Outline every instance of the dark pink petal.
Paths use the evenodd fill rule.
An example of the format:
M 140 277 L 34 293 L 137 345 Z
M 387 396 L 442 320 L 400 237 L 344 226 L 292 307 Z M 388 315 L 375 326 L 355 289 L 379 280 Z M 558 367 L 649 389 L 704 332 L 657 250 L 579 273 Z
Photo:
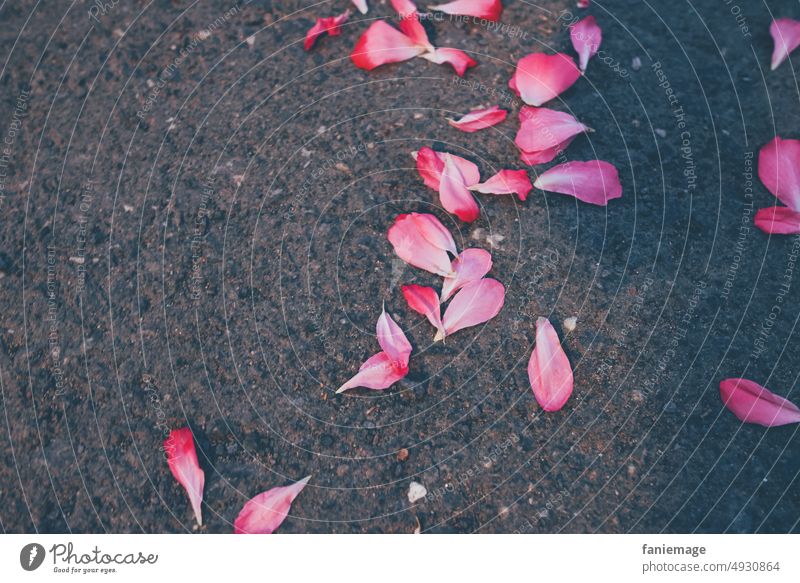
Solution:
M 499 282 L 490 278 L 484 278 L 466 285 L 457 293 L 448 306 L 443 317 L 444 333 L 439 331 L 433 341 L 439 341 L 459 330 L 484 323 L 496 316 L 503 307 L 505 293 L 504 286 Z
M 492 264 L 491 254 L 484 250 L 475 248 L 465 249 L 457 258 L 456 256 L 451 265 L 453 275 L 444 278 L 441 296 L 441 302 L 445 302 L 454 293 L 468 284 L 481 279 L 491 270 Z
M 800 234 L 800 212 L 797 212 L 787 207 L 777 207 L 777 206 L 758 210 L 754 218 L 754 222 L 757 227 L 764 232 L 770 234 Z
M 322 34 L 326 33 L 332 36 L 337 36 L 341 34 L 341 25 L 349 19 L 350 12 L 346 11 L 340 15 L 335 17 L 318 18 L 314 25 L 308 31 L 305 38 L 304 48 L 307 52 L 313 47 L 316 41 Z
M 465 183 L 465 179 L 451 154 L 444 154 L 444 169 L 442 173 L 439 190 L 440 201 L 446 210 L 456 215 L 465 222 L 471 222 L 477 219 L 480 211 L 477 203 Z
M 616 168 L 608 162 L 597 160 L 568 162 L 553 167 L 540 175 L 534 183 L 534 187 L 547 191 L 570 195 L 584 202 L 601 206 L 605 206 L 609 200 L 621 197 L 622 189 Z
M 273 488 L 254 497 L 245 504 L 234 522 L 234 529 L 236 534 L 272 534 L 286 518 L 291 508 L 291 504 L 307 484 L 311 476 L 307 477 L 289 486 Z
M 529 192 L 533 188 L 526 170 L 509 170 L 505 169 L 500 171 L 485 182 L 469 187 L 470 190 L 486 194 L 517 194 L 521 201 L 525 201 Z
M 463 76 L 465 72 L 468 68 L 476 66 L 478 63 L 461 50 L 452 48 L 438 48 L 424 54 L 423 53 L 422 57 L 437 64 L 450 64 L 459 76 Z
M 580 72 L 572 58 L 563 54 L 547 55 L 543 53 L 534 53 L 521 58 L 517 64 L 514 75 L 509 83 L 509 87 L 529 105 L 540 106 L 556 97 L 575 83 L 580 76 Z
M 399 365 L 399 370 L 408 365 L 412 348 L 403 331 L 384 309 L 376 324 L 376 334 L 378 342 L 382 349 L 391 359 L 395 363 Z
M 415 4 L 412 0 L 391 0 L 391 3 L 396 12 L 402 17 L 406 17 L 416 13 L 417 12 L 417 8 Z
M 791 402 L 773 393 L 764 387 L 750 380 L 739 378 L 724 379 L 720 384 L 720 395 L 724 404 L 739 419 L 744 422 L 757 424 L 766 427 L 774 427 L 794 423 L 800 423 L 800 408 Z
M 602 31 L 596 22 L 595 16 L 588 16 L 570 27 L 570 35 L 573 47 L 579 56 L 579 67 L 581 71 L 585 71 L 590 58 L 596 54 L 602 41 Z
M 469 133 L 475 132 L 495 125 L 501 123 L 507 117 L 507 111 L 500 108 L 496 105 L 488 108 L 474 110 L 457 120 L 447 119 L 450 125 L 462 131 Z
M 573 375 L 570 363 L 561 346 L 557 333 L 547 318 L 538 318 L 536 324 L 536 334 L 535 347 L 531 355 L 528 365 L 528 376 L 536 400 L 543 409 L 550 412 L 560 410 L 568 400 L 573 390 Z
M 429 9 L 442 12 L 453 15 L 459 15 L 472 16 L 490 21 L 498 21 L 501 15 L 503 8 L 500 0 L 455 0 L 445 4 L 429 6 Z
M 365 14 L 369 11 L 368 10 L 367 0 L 352 0 L 353 4 L 354 4 L 361 14 Z
M 771 70 L 775 70 L 789 55 L 793 50 L 800 46 L 800 21 L 787 18 L 779 19 L 773 21 L 770 27 L 770 33 L 773 39 L 774 47 L 771 62 Z
M 548 163 L 562 153 L 569 145 L 573 141 L 574 137 L 573 137 L 566 140 L 560 144 L 550 148 L 538 151 L 530 152 L 521 151 L 520 157 L 523 162 L 529 165 L 536 165 Z
M 420 47 L 424 47 L 426 51 L 431 51 L 435 50 L 429 40 L 424 26 L 420 23 L 418 14 L 414 12 L 400 19 L 399 27 L 401 31 Z
M 428 147 L 422 147 L 416 154 L 415 159 L 417 169 L 426 186 L 434 190 L 438 191 L 441 178 L 441 174 L 444 167 L 444 163 L 440 156 L 435 151 Z
M 383 64 L 405 61 L 415 57 L 425 52 L 426 48 L 419 45 L 406 35 L 391 26 L 384 21 L 378 20 L 371 25 L 361 36 L 351 54 L 351 59 L 357 67 L 367 70 L 371 70 Z
M 408 372 L 408 366 L 403 366 L 392 359 L 392 357 L 385 352 L 379 352 L 371 357 L 361 365 L 358 373 L 335 391 L 337 394 L 353 388 L 360 387 L 376 390 L 383 390 L 388 388 L 392 385 L 406 376 Z
M 581 133 L 592 130 L 578 121 L 575 117 L 567 113 L 546 108 L 526 107 L 522 108 L 519 115 L 520 127 L 515 138 L 515 143 L 520 150 L 527 153 L 539 152 L 557 147 L 572 139 Z
M 450 243 L 446 243 L 447 247 L 442 247 L 444 243 L 439 229 L 432 229 L 433 221 L 439 222 L 433 215 L 421 221 L 415 214 L 404 214 L 398 216 L 388 231 L 388 238 L 398 256 L 411 265 L 438 275 L 448 275 L 450 271 L 450 259 L 448 255 Z M 441 230 L 447 231 L 442 225 Z M 440 233 L 435 237 L 434 232 Z
M 588 8 L 590 5 L 590 0 L 578 0 L 577 3 L 577 7 L 580 8 Z
M 187 427 L 171 431 L 169 437 L 163 442 L 169 467 L 173 476 L 187 492 L 198 525 L 202 525 L 202 506 L 204 483 L 204 473 L 199 464 L 191 430 Z
M 439 331 L 443 331 L 443 326 L 441 317 L 439 297 L 434 288 L 416 285 L 407 285 L 402 287 L 402 292 L 410 308 L 416 312 L 425 316 Z
M 768 190 L 782 202 L 793 210 L 800 212 L 800 140 L 789 139 L 784 140 L 777 136 L 761 149 L 759 154 L 758 169 L 759 178 Z

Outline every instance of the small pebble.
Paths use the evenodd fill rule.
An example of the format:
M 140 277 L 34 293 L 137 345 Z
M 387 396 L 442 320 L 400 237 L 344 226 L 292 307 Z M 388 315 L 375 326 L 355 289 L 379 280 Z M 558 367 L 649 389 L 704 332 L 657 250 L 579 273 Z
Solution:
M 398 461 L 403 461 L 407 460 L 409 456 L 409 451 L 405 448 L 404 448 L 399 451 L 398 450 L 397 457 L 396 455 Z
M 641 69 L 642 64 L 641 59 L 637 56 L 632 59 L 632 61 L 631 66 L 632 70 L 637 71 Z
M 655 131 L 655 132 L 659 137 L 664 138 L 667 136 L 667 132 L 664 130 L 660 128 L 656 128 Z
M 577 323 L 577 317 L 568 317 L 563 322 L 563 327 L 567 332 L 571 332 L 575 330 Z
M 413 504 L 427 495 L 427 489 L 421 484 L 417 482 L 412 481 L 409 486 L 408 497 L 409 502 Z

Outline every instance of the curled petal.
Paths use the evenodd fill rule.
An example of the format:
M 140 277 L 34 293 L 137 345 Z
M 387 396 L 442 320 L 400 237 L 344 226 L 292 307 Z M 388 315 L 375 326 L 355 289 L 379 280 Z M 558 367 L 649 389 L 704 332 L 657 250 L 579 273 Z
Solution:
M 442 64 L 446 63 L 451 65 L 459 76 L 463 76 L 466 70 L 477 65 L 477 62 L 470 57 L 464 52 L 458 49 L 450 48 L 437 48 L 432 51 L 426 53 L 422 55 L 423 58 L 437 64 Z
M 452 126 L 462 131 L 469 133 L 475 132 L 495 125 L 501 123 L 507 117 L 507 111 L 499 108 L 499 106 L 495 105 L 488 108 L 474 110 L 457 120 L 448 119 L 448 123 Z
M 492 264 L 491 254 L 482 249 L 473 248 L 466 249 L 457 257 L 453 261 L 451 265 L 453 274 L 444 278 L 441 296 L 441 302 L 445 302 L 454 293 L 468 284 L 481 279 L 491 270 Z
M 793 50 L 800 46 L 800 21 L 787 18 L 779 19 L 773 21 L 770 27 L 770 31 L 774 44 L 771 62 L 771 70 L 775 70 L 789 55 Z
M 525 164 L 532 165 L 544 164 L 551 161 L 562 153 L 569 145 L 573 141 L 574 137 L 566 140 L 560 144 L 550 148 L 538 151 L 530 152 L 521 151 L 520 158 Z
M 465 183 L 465 179 L 451 154 L 444 154 L 444 160 L 445 164 L 440 183 L 439 194 L 442 205 L 447 211 L 456 215 L 465 222 L 471 222 L 477 219 L 480 211 L 477 203 Z
M 758 176 L 767 189 L 782 202 L 793 210 L 800 212 L 800 140 L 789 139 L 784 140 L 777 136 L 760 150 L 758 164 Z
M 403 331 L 384 309 L 376 324 L 376 334 L 378 342 L 384 352 L 390 357 L 393 362 L 398 364 L 400 369 L 408 366 L 409 361 L 412 348 Z
M 307 477 L 289 486 L 273 488 L 254 497 L 245 504 L 234 522 L 235 534 L 271 534 L 278 528 L 288 515 L 293 501 L 305 487 L 311 476 Z
M 418 230 L 426 240 L 441 249 L 448 251 L 453 255 L 457 255 L 457 248 L 454 239 L 449 231 L 439 220 L 436 216 L 426 213 L 411 213 L 410 216 L 415 223 Z
M 425 52 L 426 48 L 415 43 L 413 39 L 394 28 L 384 21 L 378 20 L 371 25 L 360 37 L 350 56 L 352 61 L 357 67 L 367 70 L 371 70 L 383 64 L 405 61 L 415 57 Z
M 509 82 L 509 86 L 526 104 L 540 106 L 556 97 L 575 83 L 580 76 L 580 72 L 572 58 L 563 54 L 547 55 L 543 53 L 534 53 L 521 58 L 517 64 L 514 75 Z
M 412 0 L 391 0 L 392 6 L 398 14 L 402 17 L 406 17 L 417 13 L 417 8 L 415 4 Z
M 515 143 L 521 151 L 528 153 L 533 153 L 547 150 L 563 145 L 578 135 L 591 129 L 578 121 L 575 117 L 567 113 L 546 108 L 526 107 L 522 108 L 519 115 L 520 127 L 515 138 Z
M 202 525 L 202 506 L 204 483 L 204 473 L 199 464 L 191 430 L 187 427 L 172 430 L 164 443 L 164 447 L 171 473 L 186 491 L 198 525 Z
M 570 363 L 561 346 L 557 333 L 547 318 L 538 318 L 536 324 L 536 332 L 535 347 L 531 355 L 528 365 L 528 376 L 536 400 L 543 409 L 550 412 L 560 410 L 568 400 L 573 390 L 573 375 Z
M 397 255 L 411 265 L 438 275 L 448 275 L 450 271 L 450 260 L 448 254 L 448 250 L 456 247 L 451 236 L 448 242 L 441 231 L 447 231 L 432 214 L 423 220 L 419 220 L 419 215 L 411 213 L 399 215 L 389 230 L 387 236 Z M 434 220 L 440 227 L 433 228 Z
M 352 0 L 353 4 L 354 4 L 361 14 L 365 14 L 369 11 L 368 10 L 367 0 Z
M 337 36 L 341 34 L 341 25 L 349 19 L 350 12 L 346 11 L 340 15 L 335 17 L 318 18 L 315 24 L 308 31 L 305 38 L 304 48 L 307 52 L 313 47 L 316 41 L 322 34 L 326 33 L 331 36 Z
M 427 147 L 423 147 L 416 153 L 415 157 L 417 169 L 427 187 L 439 191 L 442 171 L 444 170 L 444 160 L 447 153 L 441 152 L 436 152 Z M 464 178 L 467 187 L 480 182 L 480 173 L 478 167 L 473 162 L 452 154 L 449 154 Z
M 739 419 L 744 422 L 757 424 L 766 427 L 774 427 L 794 423 L 800 423 L 800 408 L 791 402 L 773 393 L 764 387 L 750 380 L 739 378 L 724 379 L 720 384 L 720 395 L 724 404 Z
M 586 70 L 589 59 L 596 54 L 602 41 L 602 30 L 597 24 L 594 16 L 588 16 L 570 27 L 570 36 L 572 44 L 579 57 L 579 67 L 582 72 Z
M 500 171 L 485 182 L 469 187 L 470 190 L 486 194 L 517 194 L 521 201 L 525 201 L 529 192 L 533 188 L 525 170 L 509 170 L 505 169 Z
M 430 10 L 438 11 L 453 15 L 459 15 L 472 16 L 490 21 L 498 21 L 502 13 L 503 8 L 500 0 L 455 0 L 448 3 L 432 6 L 428 6 Z
M 406 300 L 409 307 L 416 312 L 425 316 L 438 331 L 443 331 L 443 325 L 441 319 L 439 296 L 433 288 L 424 286 L 414 285 L 407 285 L 402 287 L 402 292 Z
M 435 336 L 434 341 L 441 340 L 459 330 L 484 323 L 496 316 L 503 307 L 505 293 L 504 286 L 499 282 L 490 278 L 484 278 L 466 285 L 459 291 L 451 301 L 446 310 L 443 319 L 444 333 L 440 332 Z
M 800 212 L 797 212 L 787 207 L 776 207 L 778 206 L 758 210 L 754 218 L 754 222 L 757 227 L 764 232 L 770 234 L 800 234 Z
M 577 161 L 564 163 L 551 168 L 539 176 L 534 183 L 534 187 L 547 191 L 570 195 L 584 202 L 601 206 L 605 206 L 609 200 L 621 197 L 622 189 L 617 170 L 613 165 L 607 162 L 598 160 L 592 160 L 583 162 Z

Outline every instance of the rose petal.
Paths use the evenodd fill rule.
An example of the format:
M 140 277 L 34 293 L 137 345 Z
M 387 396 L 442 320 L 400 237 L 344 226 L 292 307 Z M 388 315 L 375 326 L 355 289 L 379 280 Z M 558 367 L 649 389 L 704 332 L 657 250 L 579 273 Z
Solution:
M 479 280 L 483 277 L 491 270 L 492 264 L 491 254 L 482 249 L 471 248 L 465 250 L 457 257 L 453 261 L 451 265 L 453 275 L 444 278 L 441 296 L 441 302 L 445 302 L 454 293 L 468 284 Z
M 318 18 L 315 24 L 308 31 L 305 38 L 304 48 L 307 52 L 313 47 L 316 41 L 322 34 L 326 33 L 331 36 L 337 36 L 341 34 L 341 25 L 349 19 L 349 10 L 338 16 L 330 17 Z
M 573 137 L 566 140 L 560 144 L 548 149 L 532 152 L 521 152 L 520 159 L 525 163 L 529 165 L 537 165 L 547 163 L 551 161 L 562 153 L 574 139 Z
M 601 206 L 605 206 L 609 200 L 621 197 L 622 189 L 616 168 L 608 162 L 598 160 L 584 161 L 575 161 L 564 163 L 551 168 L 539 176 L 534 183 L 534 187 L 547 191 L 570 195 L 584 202 Z
M 515 143 L 520 150 L 529 153 L 538 152 L 556 147 L 584 132 L 591 131 L 591 129 L 578 121 L 575 117 L 567 113 L 546 108 L 526 107 L 522 108 L 519 115 L 520 127 L 515 138 Z
M 437 64 L 450 64 L 459 76 L 463 76 L 466 70 L 477 65 L 477 62 L 470 57 L 464 52 L 458 49 L 450 48 L 437 48 L 422 55 L 423 58 Z
M 367 70 L 371 70 L 383 64 L 405 61 L 415 57 L 425 52 L 426 48 L 417 44 L 413 40 L 384 21 L 378 20 L 371 25 L 360 37 L 350 56 L 352 61 L 357 67 Z
M 191 430 L 187 427 L 172 430 L 164 443 L 164 447 L 167 457 L 167 461 L 171 472 L 174 477 L 187 492 L 197 523 L 202 526 L 202 506 L 204 483 L 204 473 L 199 464 Z
M 368 10 L 367 0 L 352 0 L 353 4 L 354 4 L 361 14 L 365 14 L 369 11 Z
M 254 497 L 245 504 L 234 522 L 234 529 L 236 534 L 271 534 L 278 528 L 288 515 L 292 503 L 309 481 L 311 476 L 307 477 L 289 486 L 273 488 Z
M 378 342 L 382 349 L 391 359 L 395 363 L 399 365 L 399 370 L 408 365 L 412 348 L 403 331 L 385 310 L 384 308 L 376 324 L 376 334 Z
M 570 27 L 570 36 L 572 44 L 579 57 L 579 67 L 582 72 L 586 70 L 589 59 L 596 54 L 602 41 L 602 30 L 597 24 L 594 16 L 588 16 Z
M 784 140 L 777 136 L 760 150 L 758 164 L 758 176 L 767 189 L 782 202 L 794 211 L 800 211 L 800 140 L 789 139 Z
M 739 378 L 724 379 L 720 384 L 720 395 L 724 404 L 739 419 L 744 422 L 757 424 L 766 427 L 774 427 L 794 423 L 800 423 L 800 408 L 791 402 L 773 393 L 764 387 L 750 380 Z
M 425 316 L 436 329 L 443 332 L 443 325 L 441 319 L 439 296 L 433 288 L 424 286 L 414 285 L 406 285 L 402 287 L 402 292 L 409 307 L 416 312 Z
M 456 244 L 450 232 L 439 220 L 436 216 L 426 213 L 410 213 L 410 216 L 415 223 L 418 230 L 426 240 L 441 249 L 448 251 L 453 255 L 458 255 Z
M 800 45 L 800 21 L 787 18 L 774 20 L 770 26 L 770 31 L 774 44 L 771 62 L 771 70 L 775 70 L 789 55 L 794 50 Z
M 406 376 L 408 372 L 408 366 L 404 366 L 393 360 L 390 355 L 383 351 L 374 355 L 362 364 L 358 373 L 336 390 L 337 394 L 353 388 L 361 387 L 373 390 L 385 390 Z
M 450 154 L 444 154 L 444 160 L 445 164 L 440 183 L 439 191 L 440 201 L 446 210 L 456 215 L 465 222 L 471 222 L 477 219 L 479 215 L 479 207 L 465 183 L 464 177 Z
M 533 188 L 526 170 L 511 170 L 505 169 L 500 171 L 485 182 L 469 187 L 473 192 L 479 192 L 485 194 L 517 194 L 521 201 L 525 201 L 529 192 Z
M 556 97 L 571 86 L 580 76 L 580 72 L 571 57 L 563 54 L 547 55 L 543 53 L 534 53 L 521 58 L 518 62 L 513 76 L 509 83 L 510 88 L 529 105 L 540 106 Z
M 444 158 L 447 153 L 441 152 L 436 152 L 427 147 L 423 147 L 415 155 L 417 169 L 423 180 L 426 185 L 434 190 L 438 191 L 440 186 L 441 174 L 444 169 Z M 480 182 L 480 173 L 478 167 L 472 162 L 453 154 L 449 154 L 464 178 L 467 186 Z
M 500 0 L 455 0 L 444 4 L 429 6 L 430 10 L 438 11 L 453 15 L 459 15 L 472 16 L 490 21 L 498 21 L 502 13 L 503 7 Z
M 434 236 L 430 223 L 431 219 L 421 222 L 412 215 L 404 214 L 398 216 L 388 231 L 387 236 L 397 255 L 411 265 L 438 275 L 448 275 L 450 271 L 450 259 L 447 253 L 448 249 L 442 246 L 442 241 Z
M 550 412 L 560 410 L 568 400 L 573 390 L 573 375 L 570 363 L 561 346 L 557 333 L 547 318 L 538 318 L 536 324 L 536 334 L 535 347 L 531 355 L 528 365 L 528 376 L 535 397 L 540 406 L 546 411 Z
M 430 42 L 426 30 L 419 20 L 419 16 L 416 11 L 401 18 L 399 24 L 400 30 L 414 42 L 418 46 L 422 47 L 427 51 L 431 51 L 435 50 L 433 46 Z
M 439 341 L 461 329 L 481 324 L 495 317 L 500 311 L 504 303 L 505 290 L 501 283 L 491 278 L 484 278 L 465 285 L 455 296 L 451 301 L 446 310 L 443 319 L 444 333 L 439 331 L 433 341 Z
M 408 16 L 417 12 L 417 8 L 415 4 L 412 0 L 391 0 L 391 3 L 396 12 L 402 17 Z
M 800 234 L 800 212 L 797 212 L 787 207 L 771 207 L 758 210 L 754 218 L 754 222 L 757 227 L 764 232 L 770 234 Z
M 499 106 L 495 105 L 488 108 L 474 110 L 457 120 L 448 119 L 448 123 L 452 126 L 462 131 L 469 133 L 475 132 L 495 125 L 501 123 L 507 117 L 507 111 L 499 108 Z

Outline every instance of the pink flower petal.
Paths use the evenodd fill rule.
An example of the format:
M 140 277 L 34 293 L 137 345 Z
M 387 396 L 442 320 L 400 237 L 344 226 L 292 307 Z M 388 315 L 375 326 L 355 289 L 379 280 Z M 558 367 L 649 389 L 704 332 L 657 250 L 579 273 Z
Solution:
M 800 45 L 800 21 L 787 18 L 774 20 L 770 26 L 770 33 L 773 39 L 774 47 L 771 62 L 771 70 L 775 70 L 789 55 L 793 51 Z
M 164 442 L 164 446 L 169 467 L 173 476 L 187 492 L 197 523 L 202 526 L 202 506 L 204 483 L 204 473 L 199 464 L 191 430 L 187 426 L 172 431 Z
M 431 51 L 435 50 L 433 46 L 430 42 L 426 30 L 419 20 L 419 15 L 415 12 L 405 16 L 401 19 L 399 24 L 400 30 L 414 42 L 418 46 L 422 47 L 427 51 Z
M 417 8 L 415 4 L 412 0 L 391 0 L 391 3 L 396 12 L 402 17 L 408 16 L 417 12 Z
M 360 37 L 350 56 L 352 61 L 357 67 L 367 70 L 371 70 L 383 64 L 405 61 L 415 57 L 425 52 L 426 48 L 417 44 L 413 40 L 384 21 L 378 20 L 371 25 Z
M 450 64 L 459 76 L 463 76 L 466 70 L 477 65 L 477 62 L 470 57 L 464 52 L 458 49 L 450 48 L 437 48 L 422 55 L 423 58 L 437 64 Z
M 349 19 L 350 14 L 349 10 L 338 16 L 330 17 L 318 18 L 315 24 L 308 31 L 305 38 L 304 48 L 307 52 L 313 47 L 316 41 L 322 34 L 326 33 L 331 36 L 337 36 L 341 34 L 341 25 Z
M 538 152 L 556 147 L 584 132 L 591 131 L 591 129 L 578 121 L 575 117 L 567 113 L 546 108 L 526 107 L 522 108 L 519 115 L 520 127 L 515 138 L 515 143 L 521 151 L 529 153 Z
M 519 158 L 525 163 L 529 165 L 536 165 L 548 163 L 561 154 L 570 144 L 574 140 L 574 136 L 553 147 L 538 151 L 528 152 L 522 151 Z
M 758 176 L 767 189 L 782 202 L 794 211 L 800 211 L 800 140 L 789 139 L 784 140 L 777 136 L 760 150 L 758 164 Z
M 740 378 L 724 379 L 720 384 L 720 395 L 724 404 L 739 419 L 744 422 L 757 424 L 766 427 L 774 427 L 794 423 L 800 423 L 800 408 L 791 402 L 773 393 L 755 382 Z
M 561 346 L 557 333 L 547 318 L 538 318 L 536 324 L 536 334 L 535 347 L 531 355 L 528 365 L 528 376 L 535 397 L 540 406 L 546 411 L 550 412 L 560 410 L 568 400 L 573 390 L 573 375 L 570 363 Z
M 571 57 L 563 54 L 547 55 L 543 53 L 534 53 L 521 58 L 517 64 L 514 75 L 509 82 L 509 87 L 529 105 L 540 106 L 556 97 L 575 83 L 580 76 L 580 72 Z
M 433 341 L 439 341 L 459 330 L 484 323 L 496 316 L 503 307 L 505 293 L 504 286 L 499 282 L 490 278 L 484 278 L 465 285 L 455 296 L 451 301 L 446 310 L 443 319 L 444 333 L 439 331 Z
M 481 279 L 491 270 L 492 264 L 491 254 L 484 250 L 475 248 L 466 249 L 457 257 L 456 257 L 451 264 L 453 275 L 444 278 L 441 296 L 441 302 L 445 302 L 454 293 L 468 284 Z
M 430 10 L 438 11 L 453 15 L 459 15 L 472 16 L 490 21 L 498 21 L 501 15 L 503 8 L 502 4 L 500 0 L 455 0 L 444 4 L 429 6 Z
M 402 287 L 402 292 L 406 300 L 409 307 L 416 312 L 425 316 L 435 328 L 440 331 L 444 330 L 441 317 L 439 297 L 434 288 L 416 285 L 406 285 Z
M 578 8 L 588 8 L 590 5 L 590 0 L 578 0 L 577 5 Z
M 526 170 L 511 170 L 505 169 L 500 171 L 485 182 L 469 187 L 470 190 L 486 194 L 517 194 L 521 201 L 525 201 L 529 192 L 533 188 Z
M 465 183 L 465 179 L 451 154 L 444 154 L 444 169 L 442 173 L 439 190 L 440 201 L 446 210 L 456 215 L 465 222 L 471 222 L 477 219 L 479 215 L 479 207 Z
M 438 191 L 440 186 L 441 174 L 444 169 L 444 160 L 447 153 L 441 152 L 436 152 L 427 147 L 423 147 L 415 154 L 417 169 L 423 180 L 426 185 L 434 190 Z M 464 178 L 468 187 L 479 182 L 480 182 L 480 173 L 477 165 L 470 161 L 453 154 L 449 154 Z
M 398 365 L 400 370 L 408 365 L 412 348 L 403 331 L 384 309 L 376 324 L 376 334 L 378 342 L 384 352 L 390 357 L 392 361 Z
M 369 11 L 368 10 L 367 0 L 352 0 L 353 4 L 354 4 L 361 14 L 365 14 Z
M 608 162 L 598 160 L 584 161 L 575 161 L 564 163 L 551 168 L 539 176 L 534 183 L 534 187 L 547 191 L 570 195 L 584 202 L 601 206 L 605 206 L 609 200 L 621 197 L 622 189 L 616 168 Z
M 800 212 L 797 212 L 787 207 L 776 207 L 778 206 L 758 210 L 754 218 L 754 222 L 757 227 L 764 232 L 770 234 L 800 234 Z
M 291 504 L 307 484 L 311 476 L 307 477 L 289 486 L 273 488 L 254 497 L 245 504 L 234 522 L 234 529 L 236 534 L 272 534 L 286 518 L 291 508 Z
M 389 228 L 387 236 L 397 255 L 411 265 L 438 275 L 448 275 L 451 271 L 448 250 L 454 254 L 455 244 L 446 228 L 439 221 L 435 216 L 415 213 L 400 215 L 396 218 L 394 224 Z
M 383 390 L 388 388 L 406 376 L 408 372 L 408 367 L 399 365 L 392 357 L 385 352 L 379 352 L 371 357 L 361 365 L 358 373 L 337 389 L 336 393 L 338 394 L 350 389 L 360 387 L 367 388 L 373 390 Z
M 602 41 L 602 30 L 597 24 L 594 16 L 588 16 L 570 27 L 570 36 L 573 46 L 579 57 L 579 67 L 582 72 L 586 70 L 589 59 L 596 54 Z
M 495 105 L 488 108 L 474 110 L 457 120 L 448 119 L 448 123 L 452 126 L 462 131 L 469 133 L 475 132 L 495 125 L 501 123 L 507 117 L 507 111 L 499 108 L 499 106 Z

